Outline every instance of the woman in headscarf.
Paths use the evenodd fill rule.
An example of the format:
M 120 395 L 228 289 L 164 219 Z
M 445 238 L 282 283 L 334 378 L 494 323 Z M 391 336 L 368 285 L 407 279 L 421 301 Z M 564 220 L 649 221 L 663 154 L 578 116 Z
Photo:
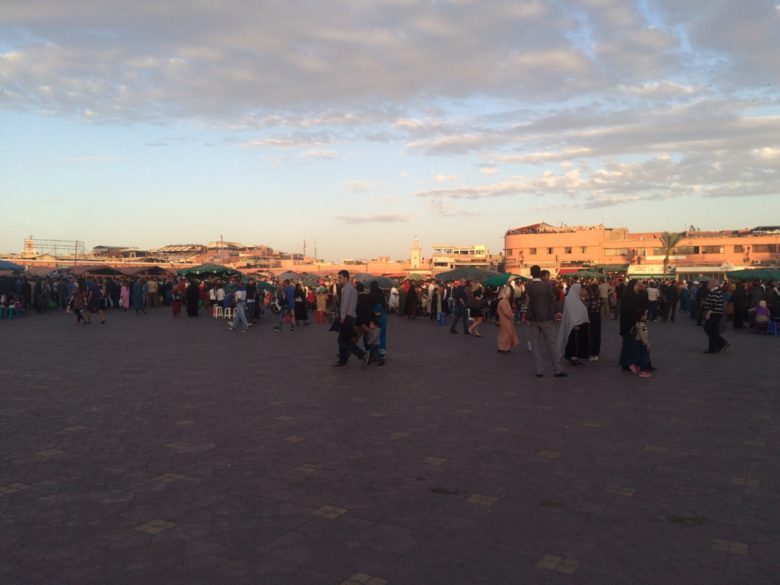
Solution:
M 406 295 L 406 299 L 404 305 L 404 314 L 410 319 L 416 318 L 417 312 L 418 300 L 417 296 L 417 292 L 414 284 L 410 282 L 408 290 Z
M 507 287 L 503 287 L 498 294 L 499 299 L 496 310 L 498 318 L 499 329 L 497 339 L 497 348 L 499 353 L 509 353 L 513 346 L 518 345 L 519 341 L 516 331 L 514 313 L 509 300 L 511 296 L 511 290 Z
M 581 286 L 578 282 L 569 287 L 564 303 L 563 314 L 557 340 L 557 349 L 571 364 L 576 366 L 585 365 L 578 359 L 582 355 L 588 357 L 587 341 L 588 337 L 586 327 L 589 321 L 587 308 L 581 297 Z
M 200 295 L 200 291 L 197 281 L 191 280 L 188 285 L 186 292 L 186 303 L 187 315 L 190 317 L 198 317 Z
M 621 352 L 619 362 L 624 370 L 629 370 L 634 361 L 634 352 L 633 348 L 634 336 L 631 332 L 635 324 L 637 311 L 641 308 L 648 308 L 643 303 L 642 296 L 640 293 L 644 291 L 644 285 L 636 279 L 631 279 L 625 289 L 620 302 L 620 313 L 619 332 L 622 338 Z
M 374 319 L 378 321 L 380 332 L 379 353 L 382 358 L 386 357 L 387 331 L 389 307 L 384 293 L 379 286 L 378 281 L 371 281 L 369 293 L 370 303 L 373 311 Z

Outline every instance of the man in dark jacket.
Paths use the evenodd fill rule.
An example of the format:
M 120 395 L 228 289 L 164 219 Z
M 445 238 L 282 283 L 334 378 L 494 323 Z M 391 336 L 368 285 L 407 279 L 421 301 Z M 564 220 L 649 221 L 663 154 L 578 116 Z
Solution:
M 535 265 L 531 268 L 532 281 L 526 285 L 527 307 L 527 318 L 534 362 L 536 377 L 542 377 L 544 370 L 544 361 L 542 355 L 543 347 L 547 347 L 553 367 L 555 377 L 564 377 L 568 375 L 562 370 L 559 351 L 556 346 L 556 331 L 554 320 L 556 298 L 553 288 L 550 283 L 542 280 L 542 272 L 539 266 Z
M 471 335 L 468 331 L 468 317 L 467 306 L 468 296 L 466 291 L 466 287 L 464 283 L 459 283 L 454 288 L 452 292 L 452 297 L 454 301 L 454 319 L 450 329 L 451 334 L 457 333 L 456 326 L 461 319 L 463 322 L 463 331 L 465 335 Z

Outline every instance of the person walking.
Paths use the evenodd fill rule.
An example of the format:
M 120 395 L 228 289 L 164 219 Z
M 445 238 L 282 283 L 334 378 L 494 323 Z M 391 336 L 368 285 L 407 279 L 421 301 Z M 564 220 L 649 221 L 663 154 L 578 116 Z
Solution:
M 143 284 L 140 278 L 136 278 L 132 285 L 132 306 L 135 311 L 136 315 L 145 314 L 144 303 L 143 288 Z
M 387 343 L 388 312 L 389 312 L 388 304 L 384 294 L 380 288 L 377 281 L 371 281 L 369 291 L 375 324 L 377 324 L 380 330 L 379 341 L 379 353 L 382 358 L 386 357 Z
M 450 333 L 457 334 L 457 325 L 459 321 L 463 320 L 463 333 L 466 335 L 470 335 L 468 323 L 468 317 L 467 306 L 468 296 L 466 290 L 466 283 L 457 282 L 452 292 L 452 298 L 454 302 L 454 306 L 453 310 L 454 314 L 454 318 L 450 329 Z
M 350 276 L 348 270 L 341 270 L 338 274 L 338 282 L 341 286 L 338 319 L 338 339 L 339 359 L 332 367 L 337 368 L 346 367 L 350 354 L 355 354 L 366 365 L 371 354 L 360 349 L 355 342 L 355 328 L 357 313 L 357 292 L 350 282 Z
M 500 353 L 509 353 L 513 347 L 519 344 L 519 341 L 515 327 L 515 323 L 514 312 L 510 303 L 511 288 L 504 286 L 499 293 L 499 299 L 496 311 L 497 313 L 499 330 L 497 338 L 497 351 Z
M 589 320 L 587 307 L 582 298 L 581 283 L 574 283 L 569 288 L 565 299 L 562 320 L 558 333 L 557 346 L 558 353 L 563 355 L 573 366 L 581 366 L 585 364 L 579 360 L 589 358 L 588 337 L 588 330 Z
M 190 317 L 198 317 L 199 313 L 199 306 L 200 296 L 198 283 L 194 280 L 190 280 L 186 290 L 186 305 L 187 315 Z
M 295 304 L 296 288 L 289 279 L 283 280 L 283 288 L 280 295 L 284 298 L 281 303 L 279 322 L 277 326 L 273 327 L 273 330 L 277 332 L 281 332 L 283 327 L 285 318 L 289 315 L 290 323 L 290 332 L 295 332 Z
M 629 371 L 632 363 L 634 363 L 634 335 L 632 331 L 636 322 L 636 317 L 638 309 L 647 310 L 648 306 L 644 289 L 644 284 L 636 279 L 631 279 L 625 288 L 621 297 L 619 331 L 622 341 L 619 362 L 624 371 Z
M 536 374 L 537 377 L 542 377 L 544 372 L 544 360 L 542 356 L 543 347 L 546 347 L 553 366 L 555 378 L 568 376 L 561 366 L 560 354 L 557 350 L 555 341 L 556 333 L 553 319 L 556 296 L 550 283 L 542 280 L 540 267 L 534 264 L 531 268 L 532 281 L 526 285 L 526 293 L 528 301 L 527 318 Z
M 594 284 L 587 289 L 589 293 L 587 302 L 588 316 L 590 324 L 588 328 L 589 336 L 588 344 L 589 354 L 588 360 L 594 362 L 599 360 L 601 344 L 601 335 L 603 311 L 604 302 L 608 303 L 610 299 L 601 297 L 599 288 Z
M 606 278 L 602 278 L 597 286 L 597 296 L 601 299 L 600 316 L 606 320 L 609 316 L 610 305 L 609 300 L 615 289 L 607 282 Z
M 239 280 L 236 290 L 234 291 L 235 315 L 232 324 L 227 327 L 231 331 L 235 331 L 240 323 L 242 327 L 241 332 L 244 333 L 248 332 L 248 322 L 246 314 L 247 296 L 246 286 Z
M 714 354 L 719 353 L 727 349 L 730 344 L 721 336 L 721 322 L 723 318 L 724 310 L 723 293 L 721 289 L 719 280 L 715 278 L 711 278 L 707 283 L 707 292 L 702 305 L 703 319 L 705 320 L 704 329 L 708 339 L 708 349 L 703 353 Z

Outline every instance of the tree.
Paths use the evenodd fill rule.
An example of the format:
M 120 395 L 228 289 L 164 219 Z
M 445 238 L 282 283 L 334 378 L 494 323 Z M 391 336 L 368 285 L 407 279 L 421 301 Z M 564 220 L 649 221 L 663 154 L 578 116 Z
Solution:
M 685 232 L 677 233 L 663 232 L 659 238 L 664 251 L 663 270 L 664 275 L 666 275 L 668 268 L 670 256 L 673 254 L 677 245 L 685 236 Z

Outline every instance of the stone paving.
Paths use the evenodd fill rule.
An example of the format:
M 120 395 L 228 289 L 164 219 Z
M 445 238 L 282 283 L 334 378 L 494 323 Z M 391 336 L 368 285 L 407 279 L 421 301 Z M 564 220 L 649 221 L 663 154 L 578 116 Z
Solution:
M 331 369 L 336 357 L 336 338 L 323 324 L 275 334 L 268 320 L 244 334 L 228 332 L 223 320 L 173 318 L 163 309 L 141 316 L 112 312 L 106 325 L 75 326 L 73 316 L 57 313 L 0 322 L 0 346 L 3 350 L 0 392 L 0 585 L 247 584 L 259 585 L 593 584 L 780 584 L 780 505 L 777 390 L 780 338 L 728 331 L 732 346 L 724 355 L 704 355 L 706 336 L 689 318 L 650 325 L 656 376 L 642 380 L 617 368 L 616 322 L 606 324 L 602 361 L 569 371 L 569 378 L 535 378 L 522 327 L 522 345 L 506 356 L 495 351 L 495 328 L 485 326 L 483 339 L 451 335 L 443 327 L 391 317 L 388 365 Z

